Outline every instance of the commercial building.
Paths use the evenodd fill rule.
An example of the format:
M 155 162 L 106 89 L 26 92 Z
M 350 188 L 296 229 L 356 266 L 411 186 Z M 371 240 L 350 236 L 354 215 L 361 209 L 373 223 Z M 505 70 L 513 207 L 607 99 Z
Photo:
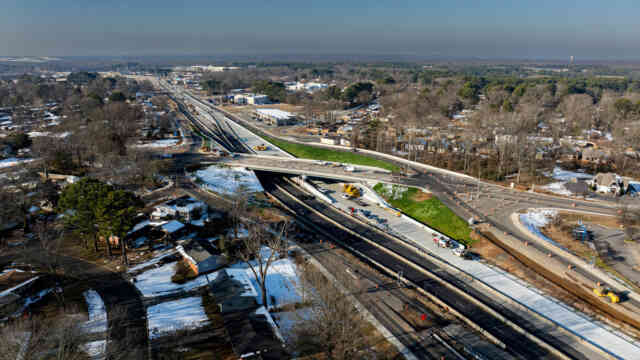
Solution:
M 260 105 L 269 103 L 269 99 L 267 95 L 257 94 L 246 93 L 244 94 L 237 94 L 233 96 L 233 102 L 236 104 L 243 104 Z
M 305 83 L 297 82 L 287 82 L 285 84 L 286 90 L 291 91 L 305 91 L 311 93 L 321 89 L 325 89 L 329 86 L 324 83 L 310 82 Z
M 274 126 L 293 125 L 296 121 L 296 116 L 289 112 L 276 109 L 256 109 L 255 114 L 256 117 L 270 125 Z

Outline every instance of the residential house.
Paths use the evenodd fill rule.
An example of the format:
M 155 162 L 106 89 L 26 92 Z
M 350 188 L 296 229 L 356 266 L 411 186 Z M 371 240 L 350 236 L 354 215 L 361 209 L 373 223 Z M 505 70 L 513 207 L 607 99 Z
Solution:
M 166 202 L 156 206 L 154 210 L 151 214 L 151 218 L 155 220 L 181 218 L 188 222 L 201 217 L 203 213 L 206 213 L 208 208 L 207 204 L 203 202 L 188 196 L 184 196 Z
M 196 240 L 192 240 L 186 249 L 180 245 L 176 248 L 186 262 L 194 272 L 197 275 L 203 274 L 215 271 L 221 268 L 227 264 L 225 256 L 212 254 L 212 248 L 209 249 Z
M 602 150 L 598 149 L 594 147 L 588 147 L 582 150 L 582 161 L 589 162 L 598 163 L 605 162 L 608 158 L 608 154 Z
M 598 173 L 590 182 L 590 184 L 595 191 L 600 193 L 609 194 L 620 195 L 624 194 L 626 189 L 624 182 L 621 177 L 614 173 Z

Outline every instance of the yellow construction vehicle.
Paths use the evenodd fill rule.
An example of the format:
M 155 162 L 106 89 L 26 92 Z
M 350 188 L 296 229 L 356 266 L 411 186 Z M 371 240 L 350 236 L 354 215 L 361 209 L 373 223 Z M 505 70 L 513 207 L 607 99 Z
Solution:
M 254 150 L 259 151 L 265 151 L 269 148 L 264 144 L 260 144 L 262 145 L 257 145 L 253 147 Z
M 593 289 L 594 294 L 599 297 L 608 297 L 609 301 L 612 303 L 619 303 L 620 301 L 620 297 L 614 292 L 607 288 L 599 287 L 597 287 Z
M 355 186 L 352 184 L 344 184 L 343 187 L 343 192 L 351 197 L 356 198 L 361 196 L 360 190 Z

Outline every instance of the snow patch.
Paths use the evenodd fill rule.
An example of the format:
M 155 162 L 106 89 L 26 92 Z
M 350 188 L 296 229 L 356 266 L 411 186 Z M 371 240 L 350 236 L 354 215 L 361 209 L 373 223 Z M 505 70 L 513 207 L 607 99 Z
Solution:
M 574 194 L 563 185 L 567 182 L 555 182 L 541 187 L 543 189 L 559 195 L 561 195 L 570 196 Z
M 209 320 L 203 307 L 201 297 L 190 297 L 177 300 L 164 302 L 147 308 L 147 315 L 150 339 L 155 339 L 167 333 L 182 330 L 198 328 L 208 324 Z
M 565 170 L 559 167 L 555 167 L 551 173 L 548 172 L 544 175 L 551 177 L 555 180 L 564 181 L 569 181 L 575 178 L 585 180 L 593 179 L 593 175 L 587 174 L 583 172 L 576 172 Z
M 142 148 L 162 148 L 174 146 L 178 144 L 179 140 L 180 139 L 164 139 L 162 140 L 158 140 L 148 143 L 135 145 L 135 147 Z
M 81 346 L 82 350 L 92 359 L 99 359 L 104 358 L 106 351 L 106 340 L 100 340 L 98 341 L 94 341 L 86 343 Z
M 107 331 L 107 314 L 104 302 L 98 293 L 94 290 L 89 290 L 82 293 L 87 303 L 88 309 L 89 320 L 83 324 L 82 328 L 89 333 L 99 333 Z
M 152 297 L 162 295 L 167 295 L 183 291 L 187 291 L 207 285 L 207 277 L 202 275 L 192 280 L 182 284 L 176 284 L 171 281 L 172 276 L 176 273 L 176 268 L 177 262 L 172 262 L 153 269 L 148 270 L 135 277 L 134 284 L 143 295 L 145 297 Z
M 267 298 L 267 305 L 270 309 L 285 305 L 299 303 L 302 299 L 299 289 L 301 282 L 296 270 L 296 267 L 292 260 L 288 258 L 274 260 L 269 269 L 266 276 Z M 257 302 L 262 305 L 261 290 L 259 285 L 255 278 L 254 274 L 246 263 L 237 263 L 226 269 L 227 273 L 243 283 L 249 278 L 251 289 L 246 295 L 256 296 Z M 269 248 L 263 247 L 261 255 L 265 260 L 271 252 Z M 257 265 L 254 259 L 251 263 L 255 266 Z
M 213 165 L 204 170 L 200 170 L 195 173 L 196 177 L 204 182 L 203 186 L 208 189 L 217 193 L 228 195 L 236 194 L 242 191 L 246 193 L 260 192 L 264 191 L 254 172 L 240 167 L 229 168 L 227 167 L 220 167 Z
M 544 240 L 557 246 L 561 246 L 560 245 L 543 234 L 540 229 L 544 227 L 557 215 L 557 211 L 552 209 L 533 209 L 528 212 L 524 214 L 520 214 L 520 220 L 523 225 L 534 234 L 540 238 Z

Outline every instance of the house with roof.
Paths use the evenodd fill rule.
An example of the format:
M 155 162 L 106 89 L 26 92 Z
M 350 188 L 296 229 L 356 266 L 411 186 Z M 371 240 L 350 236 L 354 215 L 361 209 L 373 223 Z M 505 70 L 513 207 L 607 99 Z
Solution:
M 154 210 L 151 214 L 151 218 L 155 220 L 174 219 L 182 219 L 187 222 L 198 219 L 201 219 L 202 215 L 207 212 L 208 208 L 207 204 L 203 202 L 188 196 L 184 196 L 177 198 L 156 206 Z
M 608 194 L 621 195 L 625 193 L 626 189 L 625 183 L 621 177 L 614 173 L 598 173 L 589 183 L 593 190 L 600 193 Z
M 213 254 L 212 251 L 211 246 L 207 247 L 194 239 L 186 248 L 180 245 L 176 248 L 177 250 L 184 260 L 194 272 L 197 275 L 213 272 L 221 268 L 227 264 L 225 256 Z

